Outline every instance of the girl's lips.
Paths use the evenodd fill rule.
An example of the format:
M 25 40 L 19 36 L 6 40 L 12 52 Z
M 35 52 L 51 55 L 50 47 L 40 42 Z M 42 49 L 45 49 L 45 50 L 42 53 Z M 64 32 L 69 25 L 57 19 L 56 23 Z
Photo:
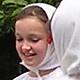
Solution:
M 28 53 L 23 54 L 27 57 L 31 57 L 37 55 L 34 53 L 30 53 L 26 54 Z
M 25 59 L 31 61 L 32 61 L 34 56 L 36 56 L 36 54 L 24 54 Z

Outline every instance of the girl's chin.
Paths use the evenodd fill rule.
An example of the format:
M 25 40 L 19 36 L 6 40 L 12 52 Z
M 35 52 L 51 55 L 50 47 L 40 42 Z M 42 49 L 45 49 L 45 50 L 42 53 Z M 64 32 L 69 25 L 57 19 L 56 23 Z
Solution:
M 38 63 L 27 61 L 29 62 L 24 61 L 25 65 L 33 67 L 36 67 L 40 64 L 36 64 Z

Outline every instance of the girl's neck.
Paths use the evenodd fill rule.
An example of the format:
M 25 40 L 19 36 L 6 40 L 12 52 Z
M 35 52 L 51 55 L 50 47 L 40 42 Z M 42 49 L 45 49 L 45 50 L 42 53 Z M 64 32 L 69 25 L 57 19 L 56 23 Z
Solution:
M 44 76 L 54 71 L 57 67 L 56 68 L 47 70 L 39 70 L 39 72 L 40 76 Z M 36 73 L 35 73 L 31 71 L 30 70 L 29 75 L 32 77 L 37 77 Z

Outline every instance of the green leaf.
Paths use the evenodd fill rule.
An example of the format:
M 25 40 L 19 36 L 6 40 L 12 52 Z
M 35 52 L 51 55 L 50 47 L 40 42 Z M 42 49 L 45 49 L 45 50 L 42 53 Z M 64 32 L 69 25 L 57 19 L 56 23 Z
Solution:
M 5 0 L 2 2 L 2 6 L 3 5 L 11 3 L 14 3 L 15 5 L 15 1 L 13 0 Z
M 3 14 L 4 13 L 1 9 L 0 12 L 0 14 Z
M 31 3 L 34 3 L 38 0 L 31 0 Z
M 0 19 L 1 19 L 5 16 L 2 15 L 0 15 Z
M 27 1 L 21 0 L 4 0 L 2 4 L 4 5 L 7 4 L 12 3 L 16 4 L 25 5 L 27 4 Z
M 15 17 L 21 10 L 21 8 L 17 8 L 19 9 L 14 10 L 11 16 L 11 17 Z
M 42 2 L 42 0 L 38 0 L 38 2 Z
M 24 0 L 13 0 L 17 3 L 15 4 L 24 5 L 28 4 L 28 2 Z
M 1 20 L 4 16 L 4 12 L 2 11 L 0 11 L 0 18 Z

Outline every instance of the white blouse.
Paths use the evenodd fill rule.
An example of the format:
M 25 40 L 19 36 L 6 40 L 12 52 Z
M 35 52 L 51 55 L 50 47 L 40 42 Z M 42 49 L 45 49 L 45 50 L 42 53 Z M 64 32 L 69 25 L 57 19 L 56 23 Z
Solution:
M 57 69 L 49 74 L 46 75 L 41 77 L 42 79 L 43 80 L 80 80 L 80 79 L 73 79 L 72 77 L 68 77 L 68 76 L 63 74 L 62 70 L 59 68 L 57 68 Z M 29 76 L 29 72 L 25 72 L 27 73 L 24 73 L 12 80 L 38 80 L 38 78 L 37 77 L 33 77 Z

